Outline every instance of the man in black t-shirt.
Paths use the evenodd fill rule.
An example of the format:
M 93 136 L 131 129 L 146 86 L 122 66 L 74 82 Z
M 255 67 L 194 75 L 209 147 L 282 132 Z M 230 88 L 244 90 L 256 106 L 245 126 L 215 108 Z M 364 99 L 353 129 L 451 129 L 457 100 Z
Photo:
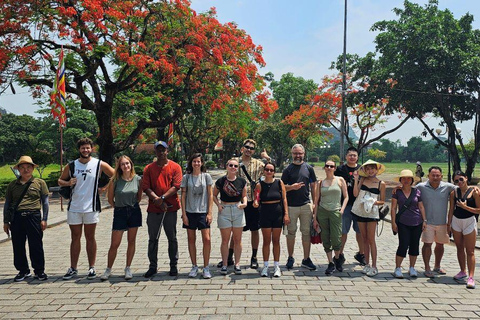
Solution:
M 288 258 L 286 266 L 289 270 L 293 267 L 295 260 L 293 257 L 295 238 L 297 230 L 297 220 L 300 220 L 300 228 L 302 235 L 302 242 L 304 253 L 304 258 L 301 265 L 310 270 L 317 270 L 310 258 L 310 250 L 311 246 L 310 237 L 310 226 L 314 210 L 316 210 L 315 205 L 316 184 L 317 180 L 313 167 L 304 162 L 305 150 L 301 144 L 295 144 L 292 148 L 292 154 L 293 162 L 283 171 L 281 180 L 284 182 L 287 195 L 289 216 L 291 222 L 288 226 L 287 242 Z M 310 191 L 312 196 L 312 203 L 310 200 Z
M 339 262 L 343 265 L 345 258 L 343 252 L 347 239 L 350 228 L 353 223 L 353 228 L 356 234 L 356 238 L 359 250 L 354 257 L 362 266 L 366 264 L 363 248 L 363 243 L 358 224 L 351 212 L 352 207 L 355 200 L 356 199 L 353 194 L 354 181 L 354 177 L 353 173 L 361 166 L 358 163 L 358 150 L 354 147 L 347 148 L 346 160 L 346 164 L 338 166 L 334 173 L 335 176 L 343 177 L 347 184 L 347 188 L 349 199 L 342 216 L 342 244 L 340 252 Z

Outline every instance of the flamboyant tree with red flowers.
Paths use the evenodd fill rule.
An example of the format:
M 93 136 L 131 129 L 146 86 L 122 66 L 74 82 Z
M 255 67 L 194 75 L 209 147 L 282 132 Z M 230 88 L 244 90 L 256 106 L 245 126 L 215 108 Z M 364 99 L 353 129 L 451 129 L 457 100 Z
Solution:
M 59 48 L 64 47 L 66 64 L 67 94 L 80 100 L 82 109 L 94 111 L 99 128 L 98 140 L 100 157 L 110 163 L 114 154 L 128 147 L 147 128 L 166 127 L 169 123 L 201 115 L 205 117 L 220 110 L 231 109 L 233 114 L 239 110 L 251 114 L 252 118 L 268 115 L 277 105 L 268 98 L 262 77 L 258 73 L 257 67 L 265 64 L 261 54 L 262 48 L 254 44 L 251 37 L 233 23 L 221 24 L 215 17 L 215 10 L 200 15 L 191 10 L 189 0 L 165 0 L 155 1 L 137 0 L 123 1 L 101 0 L 66 0 L 50 1 L 34 0 L 24 1 L 0 0 L 0 81 L 4 87 L 16 81 L 31 88 L 35 97 L 42 95 L 52 86 Z M 129 134 L 124 134 L 122 139 L 114 140 L 113 126 L 115 117 L 120 117 L 128 122 L 134 120 Z M 250 101 L 256 101 L 256 109 L 252 110 Z

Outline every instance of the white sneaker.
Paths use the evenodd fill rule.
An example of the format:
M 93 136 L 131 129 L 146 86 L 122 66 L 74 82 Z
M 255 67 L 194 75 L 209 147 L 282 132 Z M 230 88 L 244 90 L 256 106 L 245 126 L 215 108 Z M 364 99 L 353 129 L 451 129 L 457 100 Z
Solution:
M 409 276 L 413 278 L 417 278 L 418 276 L 418 274 L 414 267 L 410 267 L 409 270 Z
M 378 269 L 375 267 L 371 267 L 367 273 L 366 275 L 370 277 L 376 276 L 378 273 Z
M 281 277 L 281 270 L 279 266 L 277 265 L 275 266 L 274 267 L 274 272 L 273 276 L 277 278 Z
M 102 276 L 101 275 L 101 280 L 104 281 L 108 280 L 111 274 L 111 270 L 110 268 L 106 268 L 106 269 Z
M 393 274 L 395 278 L 402 279 L 404 278 L 403 275 L 401 268 L 402 267 L 397 267 L 399 268 L 396 268 Z
M 370 265 L 367 264 L 367 266 L 366 264 L 362 270 L 362 272 L 363 274 L 367 274 L 370 270 L 371 269 Z
M 188 276 L 190 277 L 188 278 L 193 278 L 197 277 L 198 271 L 198 266 L 194 265 L 195 266 L 192 266 L 191 270 Z
M 206 279 L 211 279 L 212 277 L 212 276 L 210 272 L 209 267 L 204 267 L 202 271 L 203 278 Z
M 261 272 L 261 277 L 268 277 L 269 275 L 269 268 L 268 266 L 264 266 Z
M 131 271 L 129 266 L 127 266 L 124 271 L 125 271 L 125 280 L 129 280 L 133 278 L 133 275 Z

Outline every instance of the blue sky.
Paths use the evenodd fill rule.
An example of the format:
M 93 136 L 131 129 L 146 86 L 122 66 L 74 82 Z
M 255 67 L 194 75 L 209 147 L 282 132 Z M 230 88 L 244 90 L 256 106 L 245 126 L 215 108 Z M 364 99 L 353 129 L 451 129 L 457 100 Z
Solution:
M 334 73 L 329 68 L 331 63 L 343 51 L 343 24 L 344 4 L 343 0 L 192 0 L 192 8 L 200 13 L 216 6 L 218 18 L 221 22 L 234 21 L 251 35 L 255 44 L 263 46 L 267 66 L 259 71 L 263 74 L 269 71 L 274 73 L 276 79 L 280 79 L 281 75 L 288 72 L 320 83 L 323 76 Z M 348 0 L 347 52 L 362 55 L 375 49 L 374 43 L 375 33 L 368 31 L 375 21 L 395 19 L 392 9 L 396 7 L 403 7 L 403 0 Z M 37 108 L 29 97 L 28 90 L 17 87 L 17 95 L 11 95 L 7 90 L 6 95 L 0 96 L 0 106 L 16 114 L 33 114 Z M 448 8 L 458 18 L 469 11 L 475 18 L 474 27 L 480 30 L 480 2 L 476 0 L 439 0 L 440 9 Z M 400 139 L 404 144 L 410 137 L 419 135 L 423 129 L 418 121 L 412 121 L 397 133 L 386 137 L 392 140 Z M 461 124 L 463 139 L 471 139 L 473 126 L 471 123 Z M 398 121 L 394 116 L 385 127 L 388 128 L 395 125 Z M 430 118 L 428 124 L 435 126 L 438 121 Z M 412 2 L 424 4 L 429 1 L 422 0 Z

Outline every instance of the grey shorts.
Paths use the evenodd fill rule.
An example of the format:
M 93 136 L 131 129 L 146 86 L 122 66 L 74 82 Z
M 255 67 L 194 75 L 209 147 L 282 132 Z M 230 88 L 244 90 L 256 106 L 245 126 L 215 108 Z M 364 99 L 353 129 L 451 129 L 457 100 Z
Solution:
M 238 204 L 222 204 L 223 210 L 220 212 L 218 214 L 217 224 L 219 229 L 232 228 L 244 228 L 245 224 L 244 210 L 237 208 Z

